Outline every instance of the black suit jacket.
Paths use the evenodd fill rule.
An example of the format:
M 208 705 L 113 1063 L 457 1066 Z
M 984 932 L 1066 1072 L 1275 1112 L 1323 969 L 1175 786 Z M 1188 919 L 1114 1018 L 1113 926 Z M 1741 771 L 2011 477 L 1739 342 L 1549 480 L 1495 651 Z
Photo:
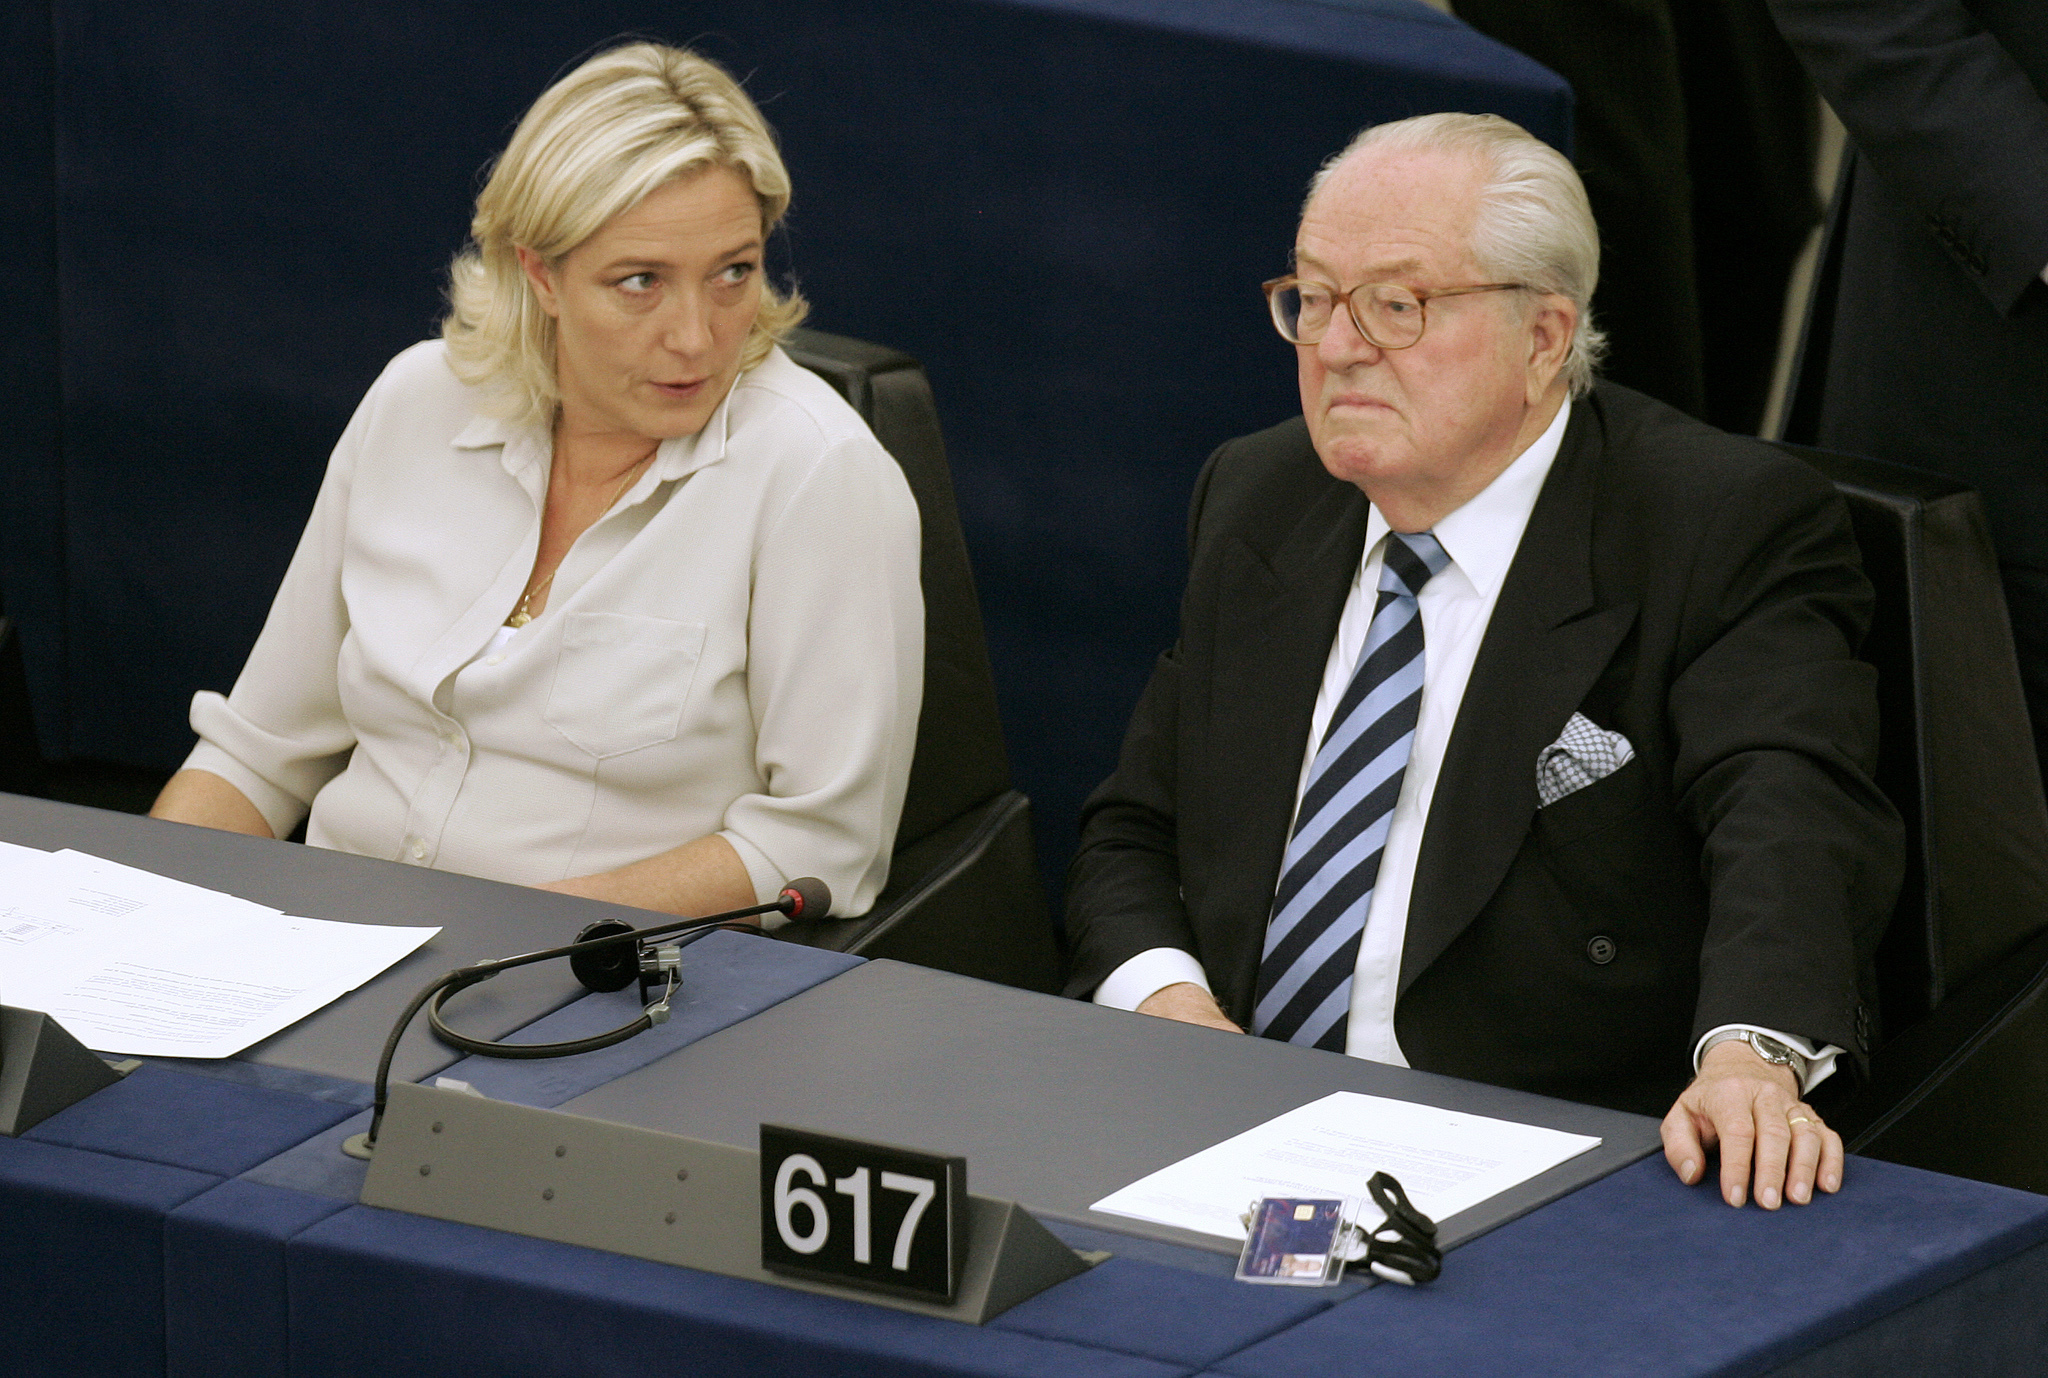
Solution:
M 2048 260 L 2048 5 L 2041 0 L 1770 0 L 1781 28 L 1848 129 L 1856 151 L 1842 183 L 1785 430 L 1787 438 L 1923 468 L 1959 479 L 1981 491 L 2005 574 L 2005 589 L 2040 759 L 2048 772 L 2048 289 L 2038 277 Z
M 1811 88 L 1772 24 L 1763 0 L 1453 0 L 1458 18 L 1542 63 L 1570 82 L 1574 95 L 1572 154 L 1605 245 L 1592 314 L 1611 337 L 1606 375 L 1726 429 L 1755 432 L 1770 389 L 1786 284 L 1821 210 L 1811 181 L 1818 111 Z
M 1458 713 L 1424 833 L 1403 950 L 1396 1028 L 1405 1055 L 1418 1068 L 1660 1114 L 1688 1078 L 1692 1039 L 1718 1023 L 1753 1022 L 1861 1051 L 1868 1026 L 1858 976 L 1897 890 L 1901 835 L 1895 814 L 1871 782 L 1876 736 L 1873 672 L 1852 657 L 1870 609 L 1845 511 L 1825 479 L 1763 446 L 1725 436 L 1633 392 L 1606 383 L 1579 403 L 1504 583 Z M 1363 544 L 1368 505 L 1359 490 L 1326 474 L 1299 419 L 1220 448 L 1197 481 L 1180 642 L 1161 659 L 1133 718 L 1117 771 L 1088 801 L 1068 899 L 1074 995 L 1085 995 L 1122 961 L 1154 946 L 1182 947 L 1200 958 L 1227 1013 L 1246 1020 L 1319 682 Z M 1538 811 L 1535 760 L 1576 710 L 1631 739 L 1637 757 L 1614 775 Z
M 2048 571 L 2048 289 L 2038 277 L 2048 262 L 2048 5 L 2038 0 L 1771 0 L 1778 23 L 1847 127 L 1858 154 L 1845 186 L 1787 437 L 1945 473 L 1981 489 L 2002 559 Z

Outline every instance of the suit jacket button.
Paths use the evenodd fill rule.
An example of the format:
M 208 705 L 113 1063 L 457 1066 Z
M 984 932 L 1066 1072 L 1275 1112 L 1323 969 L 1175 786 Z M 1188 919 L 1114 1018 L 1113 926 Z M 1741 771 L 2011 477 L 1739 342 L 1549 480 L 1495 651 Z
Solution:
M 1616 945 L 1610 937 L 1603 935 L 1592 937 L 1586 944 L 1586 956 L 1596 965 L 1606 965 L 1615 958 L 1617 951 Z

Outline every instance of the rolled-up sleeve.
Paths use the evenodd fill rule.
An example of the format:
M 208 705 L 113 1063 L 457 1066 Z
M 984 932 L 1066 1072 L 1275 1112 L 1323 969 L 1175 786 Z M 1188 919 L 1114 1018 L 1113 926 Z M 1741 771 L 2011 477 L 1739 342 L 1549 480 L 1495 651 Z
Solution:
M 756 768 L 765 789 L 740 795 L 727 809 L 721 833 L 741 857 L 763 903 L 797 875 L 814 874 L 832 887 L 835 913 L 856 915 L 871 907 L 884 885 L 915 744 L 923 678 L 924 616 L 919 577 L 919 516 L 899 466 L 878 445 L 864 437 L 838 441 L 820 455 L 781 511 L 764 527 L 756 560 L 748 629 L 747 684 L 756 730 Z
M 202 690 L 193 697 L 189 722 L 201 739 L 183 765 L 222 777 L 248 797 L 278 837 L 286 837 L 306 815 L 318 790 L 345 767 L 356 738 L 343 713 L 337 676 L 340 647 L 349 627 L 340 582 L 351 476 L 378 392 L 373 388 L 338 442 L 311 515 L 255 645 L 230 694 Z

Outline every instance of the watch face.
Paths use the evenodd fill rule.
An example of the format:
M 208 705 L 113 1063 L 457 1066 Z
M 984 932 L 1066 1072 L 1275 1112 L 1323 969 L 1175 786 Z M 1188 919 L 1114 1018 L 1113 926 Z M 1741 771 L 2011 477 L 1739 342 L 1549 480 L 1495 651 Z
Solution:
M 1781 1065 L 1791 1065 L 1793 1050 L 1782 1041 L 1764 1034 L 1752 1032 L 1748 1038 L 1752 1047 L 1764 1060 Z

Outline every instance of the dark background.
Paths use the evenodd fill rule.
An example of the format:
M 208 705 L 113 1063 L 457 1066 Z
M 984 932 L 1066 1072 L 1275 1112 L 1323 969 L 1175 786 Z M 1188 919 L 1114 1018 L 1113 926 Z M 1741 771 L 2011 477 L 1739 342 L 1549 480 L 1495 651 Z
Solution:
M 1544 69 L 1411 0 L 762 0 L 752 3 L 219 3 L 197 6 L 61 0 L 9 7 L 0 21 L 6 123 L 0 157 L 0 368 L 0 600 L 20 625 L 44 756 L 167 772 L 191 745 L 185 710 L 195 688 L 228 689 L 255 636 L 349 411 L 390 354 L 435 331 L 446 262 L 462 243 L 481 170 L 534 96 L 578 59 L 628 34 L 688 43 L 740 74 L 782 138 L 797 197 L 774 255 L 815 304 L 812 325 L 907 349 L 931 371 L 977 570 L 1015 774 L 1037 805 L 1042 863 L 1055 875 L 1071 850 L 1078 801 L 1106 772 L 1150 661 L 1172 638 L 1186 492 L 1215 444 L 1296 412 L 1292 355 L 1266 325 L 1256 284 L 1282 269 L 1307 176 L 1361 125 L 1435 109 L 1497 110 L 1560 145 L 1569 138 L 1570 94 Z

